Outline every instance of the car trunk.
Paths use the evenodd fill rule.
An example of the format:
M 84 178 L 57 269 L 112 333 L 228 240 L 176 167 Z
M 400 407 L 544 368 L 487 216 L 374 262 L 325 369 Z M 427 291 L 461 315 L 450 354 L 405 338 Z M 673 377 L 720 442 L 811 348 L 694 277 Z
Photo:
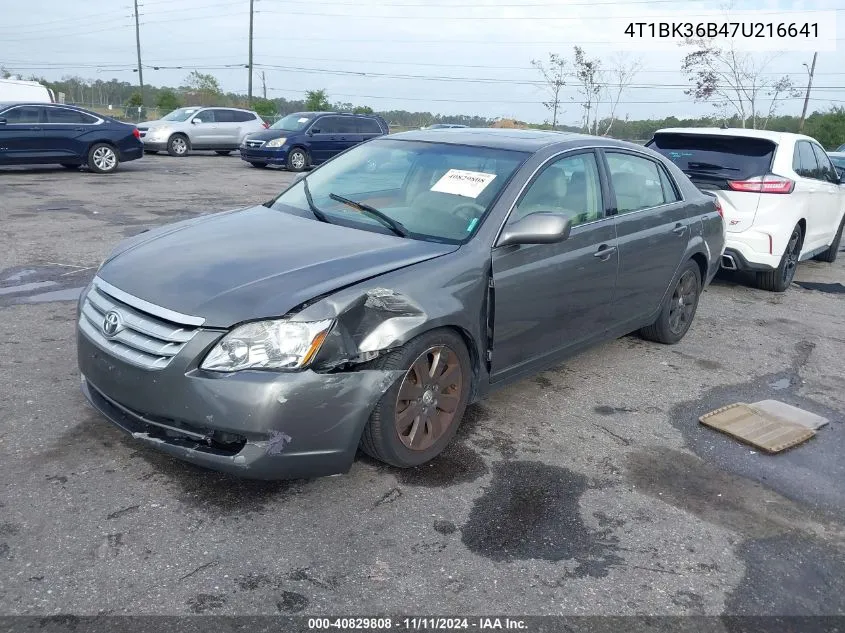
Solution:
M 747 180 L 769 174 L 777 145 L 771 140 L 738 136 L 687 133 L 658 133 L 648 145 L 652 149 L 659 152 L 668 158 L 682 170 L 700 190 L 715 193 L 722 204 L 727 232 L 741 232 L 752 226 L 761 200 L 761 192 L 735 191 L 730 187 L 730 182 Z

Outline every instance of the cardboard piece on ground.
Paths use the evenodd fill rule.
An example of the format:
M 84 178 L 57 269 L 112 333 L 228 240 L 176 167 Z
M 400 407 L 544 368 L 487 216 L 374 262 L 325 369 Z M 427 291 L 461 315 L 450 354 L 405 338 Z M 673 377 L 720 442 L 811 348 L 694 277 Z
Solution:
M 708 413 L 699 418 L 701 423 L 724 433 L 768 453 L 777 453 L 808 440 L 816 434 L 814 430 L 801 425 L 788 422 L 756 409 L 745 403 L 735 403 Z
M 776 418 L 816 430 L 827 424 L 830 421 L 826 418 L 782 402 L 775 400 L 764 400 L 755 403 L 751 403 L 750 406 L 758 411 Z

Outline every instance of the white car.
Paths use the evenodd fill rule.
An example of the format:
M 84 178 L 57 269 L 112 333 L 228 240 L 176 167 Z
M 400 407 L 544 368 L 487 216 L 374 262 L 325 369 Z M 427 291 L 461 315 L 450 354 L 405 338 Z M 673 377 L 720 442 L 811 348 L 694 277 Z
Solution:
M 759 288 L 783 293 L 792 282 L 798 262 L 812 258 L 832 263 L 837 256 L 845 222 L 845 187 L 824 149 L 813 138 L 797 134 L 745 129 L 692 128 L 668 128 L 657 131 L 647 146 L 672 160 L 700 189 L 715 193 L 722 205 L 727 233 L 726 247 L 722 257 L 722 268 L 755 272 Z

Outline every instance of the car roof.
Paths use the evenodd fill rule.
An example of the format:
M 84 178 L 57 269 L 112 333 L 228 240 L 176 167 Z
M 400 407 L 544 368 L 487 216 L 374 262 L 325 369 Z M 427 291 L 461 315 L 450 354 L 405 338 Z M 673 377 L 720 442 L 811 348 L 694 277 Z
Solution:
M 665 128 L 657 130 L 654 134 L 665 134 L 669 133 L 688 134 L 698 134 L 716 136 L 725 136 L 751 138 L 764 139 L 779 143 L 789 140 L 796 140 L 800 139 L 811 140 L 816 140 L 808 136 L 794 133 L 742 128 L 733 128 L 698 127 L 694 128 Z
M 504 149 L 534 152 L 555 144 L 568 143 L 575 145 L 580 143 L 601 144 L 610 144 L 628 147 L 630 144 L 612 139 L 575 133 L 541 130 L 494 128 L 437 128 L 439 129 L 417 130 L 403 132 L 391 135 L 390 139 L 433 142 L 487 147 L 495 149 Z
M 82 112 L 93 114 L 97 116 L 103 116 L 94 112 L 74 105 L 68 104 L 48 102 L 28 101 L 16 101 L 12 102 L 4 102 L 0 103 L 0 107 L 15 106 L 30 106 L 41 107 L 45 106 L 66 108 Z

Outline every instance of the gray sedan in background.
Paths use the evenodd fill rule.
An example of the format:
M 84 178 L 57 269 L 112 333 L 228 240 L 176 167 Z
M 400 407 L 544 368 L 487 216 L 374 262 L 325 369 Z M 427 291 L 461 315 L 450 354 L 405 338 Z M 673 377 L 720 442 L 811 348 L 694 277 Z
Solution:
M 672 163 L 646 148 L 605 138 L 527 130 L 456 129 L 407 132 L 362 143 L 324 164 L 263 205 L 223 212 L 165 226 L 125 241 L 109 256 L 79 300 L 78 359 L 85 396 L 106 417 L 141 442 L 199 465 L 252 478 L 299 478 L 348 472 L 358 449 L 397 467 L 414 467 L 438 456 L 455 434 L 467 405 L 501 386 L 547 368 L 596 343 L 636 331 L 648 339 L 669 344 L 679 341 L 690 328 L 702 290 L 716 274 L 724 244 L 723 222 L 715 199 L 697 190 Z

